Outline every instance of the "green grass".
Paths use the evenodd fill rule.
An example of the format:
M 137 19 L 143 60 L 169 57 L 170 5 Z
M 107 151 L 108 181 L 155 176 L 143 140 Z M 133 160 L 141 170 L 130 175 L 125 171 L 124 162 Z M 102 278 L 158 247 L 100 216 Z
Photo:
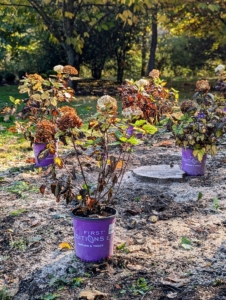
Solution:
M 196 87 L 196 83 L 199 79 L 200 80 L 204 78 L 196 77 L 178 77 L 176 78 L 171 79 L 173 80 L 168 79 L 167 82 L 167 87 L 169 88 L 171 87 L 179 91 L 179 102 L 180 102 L 187 99 L 192 99 L 193 94 L 194 95 Z M 210 78 L 206 78 L 204 79 L 208 80 L 211 86 L 215 86 L 217 79 L 216 77 L 212 77 Z
M 3 85 L 5 86 L 0 86 L 0 109 L 5 106 L 8 105 L 12 105 L 12 103 L 9 99 L 9 96 L 13 96 L 14 98 L 21 99 L 25 98 L 28 96 L 25 94 L 20 94 L 18 91 L 18 86 L 16 85 Z

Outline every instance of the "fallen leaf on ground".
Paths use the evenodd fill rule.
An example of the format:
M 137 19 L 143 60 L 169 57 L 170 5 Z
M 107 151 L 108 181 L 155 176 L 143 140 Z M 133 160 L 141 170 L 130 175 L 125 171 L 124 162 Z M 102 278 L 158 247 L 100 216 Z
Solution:
M 42 184 L 39 189 L 40 189 L 41 194 L 44 195 L 46 186 L 43 184 Z
M 169 277 L 165 277 L 164 280 L 176 283 L 181 281 L 178 277 L 174 276 L 167 276 Z
M 106 299 L 107 299 L 107 294 L 94 289 L 93 290 L 89 289 L 86 290 L 82 291 L 81 291 L 78 297 L 80 298 L 78 299 L 84 298 L 88 300 L 94 300 L 96 297 L 101 296 L 103 300 Z
M 209 227 L 208 229 L 210 233 L 215 233 L 217 230 L 217 228 L 215 227 Z
M 128 265 L 126 266 L 129 270 L 133 271 L 137 271 L 143 269 L 143 266 L 139 265 L 126 264 Z
M 60 249 L 64 250 L 68 250 L 71 249 L 70 243 L 69 245 L 67 242 L 63 242 L 59 245 Z
M 119 284 L 115 284 L 116 289 L 121 289 L 121 286 Z
M 162 141 L 160 142 L 155 144 L 152 146 L 159 147 L 175 147 L 175 142 L 173 141 Z
M 39 220 L 35 220 L 31 223 L 31 227 L 34 227 L 40 225 L 40 221 Z
M 24 161 L 27 163 L 35 163 L 35 158 L 28 158 Z

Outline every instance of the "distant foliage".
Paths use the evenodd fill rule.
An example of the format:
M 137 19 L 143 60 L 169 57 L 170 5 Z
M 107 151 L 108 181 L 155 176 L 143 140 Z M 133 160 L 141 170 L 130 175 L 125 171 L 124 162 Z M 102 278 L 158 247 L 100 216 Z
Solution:
M 5 80 L 10 83 L 14 82 L 14 81 L 16 77 L 13 73 L 7 72 L 4 77 L 5 77 Z

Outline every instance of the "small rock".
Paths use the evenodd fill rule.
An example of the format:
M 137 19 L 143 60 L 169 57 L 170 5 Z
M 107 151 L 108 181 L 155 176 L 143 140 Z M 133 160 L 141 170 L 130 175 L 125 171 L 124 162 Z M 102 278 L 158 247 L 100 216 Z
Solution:
M 153 215 L 149 217 L 148 220 L 149 221 L 152 223 L 156 223 L 158 221 L 158 217 L 155 215 Z
M 137 223 L 137 221 L 136 220 L 132 220 L 128 225 L 127 223 L 127 228 L 130 229 L 134 229 L 136 227 Z

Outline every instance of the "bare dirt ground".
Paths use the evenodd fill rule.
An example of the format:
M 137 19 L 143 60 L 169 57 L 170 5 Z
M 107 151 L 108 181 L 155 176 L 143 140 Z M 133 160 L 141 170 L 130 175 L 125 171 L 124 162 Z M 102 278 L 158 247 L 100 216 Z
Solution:
M 1 172 L 0 191 L 0 285 L 14 300 L 37 299 L 60 299 L 64 300 L 79 299 L 82 291 L 90 289 L 89 299 L 137 299 L 164 300 L 168 299 L 181 300 L 226 300 L 226 200 L 225 196 L 226 162 L 226 147 L 221 145 L 217 155 L 213 158 L 208 157 L 206 175 L 199 177 L 186 177 L 180 182 L 145 182 L 134 177 L 131 170 L 140 166 L 162 164 L 180 164 L 181 152 L 167 136 L 156 137 L 138 148 L 133 157 L 119 194 L 113 205 L 118 211 L 115 235 L 115 248 L 113 258 L 97 263 L 85 263 L 76 258 L 74 251 L 72 222 L 69 212 L 71 207 L 62 202 L 57 203 L 48 188 L 43 197 L 38 190 L 41 184 L 49 185 L 50 178 L 46 174 L 46 168 L 38 170 L 31 164 L 26 164 L 15 169 L 15 165 L 10 165 Z M 60 250 L 59 245 L 63 242 L 68 243 L 73 248 L 66 250 Z M 69 165 L 74 158 L 70 154 L 67 159 Z M 94 289 L 100 292 L 94 298 Z M 4 297 L 2 292 L 0 299 L 10 299 Z

